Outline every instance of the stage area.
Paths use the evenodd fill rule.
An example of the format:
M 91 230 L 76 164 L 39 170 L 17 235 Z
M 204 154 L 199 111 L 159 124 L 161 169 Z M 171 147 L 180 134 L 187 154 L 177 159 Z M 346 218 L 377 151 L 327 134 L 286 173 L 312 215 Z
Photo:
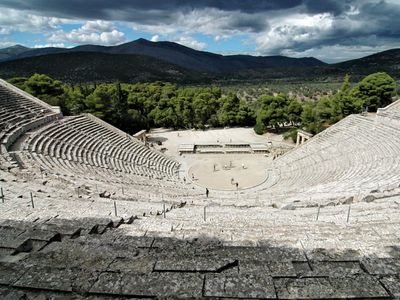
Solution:
M 265 181 L 267 174 L 266 169 L 270 163 L 271 159 L 262 155 L 252 154 L 230 155 L 222 154 L 206 155 L 197 155 L 190 166 L 186 175 L 186 178 L 196 184 L 205 188 L 217 190 L 225 190 L 230 191 L 238 189 L 240 190 L 250 188 L 258 185 Z
M 253 128 L 232 128 L 203 130 L 187 130 L 173 131 L 160 128 L 152 130 L 148 137 L 154 148 L 162 152 L 166 155 L 177 161 L 181 164 L 180 173 L 180 177 L 186 180 L 187 183 L 192 182 L 200 187 L 214 190 L 231 191 L 237 190 L 236 183 L 238 183 L 238 190 L 248 189 L 256 186 L 264 182 L 267 178 L 267 169 L 271 168 L 272 158 L 275 156 L 291 149 L 294 145 L 284 140 L 281 135 L 277 135 L 268 133 L 261 136 L 255 134 Z M 194 152 L 195 145 L 203 145 L 220 145 L 220 147 L 211 147 L 205 148 L 201 147 Z M 262 150 L 266 150 L 257 147 L 259 144 L 268 149 L 269 153 L 253 153 Z M 247 148 L 235 147 L 239 144 L 249 144 Z M 241 149 L 245 149 L 248 153 L 237 153 Z M 225 154 L 214 153 L 218 151 Z M 192 173 L 194 177 L 192 181 Z

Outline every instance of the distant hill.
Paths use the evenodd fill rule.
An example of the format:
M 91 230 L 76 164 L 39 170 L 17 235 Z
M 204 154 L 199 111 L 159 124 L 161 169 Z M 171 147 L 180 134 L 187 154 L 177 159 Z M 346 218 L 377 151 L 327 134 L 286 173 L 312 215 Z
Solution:
M 0 77 L 7 78 L 22 76 L 29 76 L 35 73 L 47 74 L 53 78 L 67 82 L 75 83 L 92 82 L 113 82 L 117 81 L 128 82 L 170 81 L 179 83 L 196 82 L 200 81 L 205 82 L 206 78 L 200 74 L 166 62 L 146 56 L 138 55 L 110 54 L 102 53 L 74 52 L 76 53 L 67 53 L 51 54 L 4 62 L 0 63 Z
M 225 56 L 208 52 L 195 50 L 172 42 L 153 42 L 143 39 L 139 39 L 131 42 L 115 46 L 82 45 L 70 49 L 62 48 L 49 48 L 29 49 L 9 56 L 2 60 L 15 60 L 30 57 L 59 53 L 86 52 L 90 52 L 114 54 L 132 54 L 149 56 L 172 63 L 179 66 L 199 72 L 215 73 L 232 72 L 245 69 L 256 69 L 280 67 L 308 67 L 312 66 L 323 65 L 324 63 L 314 58 L 292 58 L 281 56 L 264 56 L 236 55 Z
M 354 80 L 359 80 L 363 76 L 376 72 L 385 71 L 393 77 L 400 79 L 400 49 L 393 49 L 381 52 L 361 58 L 324 66 L 320 70 L 326 74 L 341 74 L 346 73 L 352 76 Z
M 182 83 L 201 83 L 221 81 L 227 82 L 279 80 L 292 81 L 341 81 L 346 73 L 351 75 L 353 80 L 358 80 L 362 77 L 373 72 L 384 71 L 396 78 L 400 79 L 400 49 L 394 49 L 378 53 L 362 58 L 335 64 L 326 64 L 312 57 L 304 58 L 292 58 L 281 56 L 222 55 L 196 50 L 171 42 L 152 42 L 142 39 L 115 46 L 84 45 L 69 49 L 63 48 L 51 48 L 29 49 L 19 45 L 0 50 L 0 56 L 3 60 L 0 64 L 0 77 L 25 76 L 35 73 L 44 73 L 58 79 L 73 82 L 116 81 L 142 81 L 161 80 Z
M 260 70 L 256 69 L 241 70 L 231 75 L 230 80 L 241 80 L 248 78 L 253 81 L 279 80 L 300 82 L 307 81 L 327 81 L 325 82 L 342 81 L 346 74 L 350 75 L 352 81 L 358 81 L 367 75 L 377 72 L 385 72 L 397 80 L 400 80 L 400 49 L 391 49 L 361 58 L 334 64 L 328 64 L 312 67 L 298 68 L 284 67 Z
M 18 56 L 18 55 L 31 50 L 30 48 L 25 47 L 21 45 L 15 45 L 13 46 L 1 49 L 0 50 L 0 61 L 4 61 L 7 60 L 12 59 Z

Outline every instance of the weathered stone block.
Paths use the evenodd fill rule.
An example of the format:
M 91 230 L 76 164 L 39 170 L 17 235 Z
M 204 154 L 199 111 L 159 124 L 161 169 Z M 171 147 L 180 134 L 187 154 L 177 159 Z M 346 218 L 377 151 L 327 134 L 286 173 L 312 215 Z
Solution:
M 72 283 L 71 278 L 73 274 L 70 269 L 63 269 L 47 267 L 40 267 L 36 266 L 27 269 L 25 273 L 12 285 L 17 287 L 32 288 L 37 288 L 41 289 L 50 290 L 70 292 L 72 291 Z
M 233 259 L 220 259 L 217 257 L 183 257 L 185 258 L 179 257 L 174 257 L 162 259 L 157 260 L 156 265 L 155 263 L 154 271 L 187 272 L 216 272 L 220 270 L 227 269 L 233 267 L 237 265 L 237 261 Z
M 318 248 L 316 248 L 312 250 L 307 252 L 307 255 L 310 260 L 317 261 L 356 261 L 362 258 L 362 254 L 357 250 L 349 249 L 347 249 L 343 251 L 337 251 L 326 249 Z
M 273 247 L 224 247 L 224 248 L 212 250 L 208 252 L 202 253 L 200 254 L 205 256 L 205 254 L 218 256 L 222 258 L 226 258 L 235 259 L 241 261 L 247 260 L 249 261 L 253 260 L 260 261 L 307 261 L 306 256 L 305 258 L 304 253 L 296 249 L 283 248 Z
M 275 284 L 277 291 L 278 298 L 293 299 L 329 299 L 368 298 L 384 298 L 389 296 L 383 287 L 372 276 L 358 275 L 343 277 L 322 277 L 300 278 L 278 278 L 274 279 Z
M 392 275 L 393 276 L 386 276 L 380 279 L 380 281 L 385 287 L 392 295 L 393 296 L 397 298 L 400 298 L 400 276 L 396 276 Z
M 68 240 L 60 243 L 52 243 L 39 252 L 32 254 L 26 261 L 29 265 L 56 266 L 62 268 L 79 268 L 91 270 L 97 270 L 99 271 L 106 270 L 107 266 L 113 261 L 115 255 L 110 248 L 93 247 L 84 244 L 76 243 L 72 240 Z
M 312 261 L 311 264 L 313 270 L 303 274 L 302 275 L 306 277 L 343 277 L 354 274 L 365 274 L 358 261 L 355 262 L 349 261 L 342 262 L 338 261 L 322 261 L 324 262 L 316 261 Z
M 328 278 L 275 278 L 274 281 L 278 298 L 289 299 L 332 299 L 336 298 L 335 290 L 332 286 Z
M 60 241 L 61 238 L 57 233 L 49 231 L 32 229 L 30 230 L 28 230 L 21 234 L 20 237 L 43 241 L 50 241 L 55 240 Z
M 202 296 L 203 276 L 199 274 L 189 273 L 154 273 L 146 275 L 141 275 L 130 273 L 125 273 L 121 281 L 121 295 L 128 295 L 149 296 L 164 297 L 187 298 L 198 298 Z
M 390 296 L 376 279 L 371 276 L 367 275 L 353 275 L 346 277 L 331 277 L 330 281 L 332 285 L 335 289 L 338 298 L 374 298 L 372 299 L 381 298 L 385 298 Z
M 103 272 L 105 273 L 101 273 L 98 279 L 91 288 L 89 292 L 92 293 L 110 294 L 115 295 L 120 295 L 121 291 L 121 282 L 122 274 L 120 273 L 108 272 Z
M 161 297 L 175 297 L 186 298 L 201 297 L 202 293 L 203 280 L 203 276 L 198 274 L 178 273 L 155 273 L 144 275 L 145 274 L 123 273 L 111 273 L 107 272 L 100 275 L 99 279 L 93 286 L 90 291 L 90 293 L 97 293 L 128 296 Z
M 246 298 L 254 298 L 275 299 L 276 297 L 275 291 L 272 279 L 270 276 L 261 274 L 257 275 L 249 274 L 225 275 L 226 274 L 207 274 L 205 278 L 204 296 L 209 297 Z
M 297 274 L 291 261 L 261 261 L 263 262 L 257 261 L 239 261 L 239 270 L 240 274 L 252 274 L 256 275 L 260 274 L 269 275 L 273 277 L 295 277 Z
M 1 263 L 0 261 L 0 284 L 7 285 L 13 284 L 15 282 L 23 275 L 25 271 L 23 267 L 21 265 L 12 263 Z
M 144 237 L 130 236 L 123 235 L 116 237 L 115 242 L 116 243 L 117 243 L 129 245 L 134 248 L 150 248 L 154 242 L 154 237 Z
M 157 259 L 150 257 L 143 256 L 134 258 L 126 257 L 119 257 L 115 258 L 113 262 L 109 266 L 107 269 L 110 271 L 121 272 L 127 272 L 140 273 L 147 274 L 152 272 Z
M 376 275 L 394 275 L 399 274 L 400 276 L 400 259 L 390 258 L 366 258 L 361 261 L 362 264 L 368 272 L 369 274 Z

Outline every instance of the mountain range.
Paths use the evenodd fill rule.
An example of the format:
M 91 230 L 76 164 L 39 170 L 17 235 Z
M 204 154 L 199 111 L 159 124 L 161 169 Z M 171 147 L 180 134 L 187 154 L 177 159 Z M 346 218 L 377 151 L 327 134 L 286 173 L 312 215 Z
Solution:
M 341 79 L 345 74 L 349 74 L 357 78 L 376 71 L 385 71 L 396 78 L 400 78 L 400 49 L 394 49 L 372 55 L 367 57 L 335 64 L 327 64 L 313 57 L 295 58 L 279 56 L 223 55 L 192 49 L 173 42 L 153 42 L 143 39 L 139 39 L 131 42 L 115 46 L 82 45 L 72 48 L 29 48 L 19 45 L 0 49 L 0 77 L 28 76 L 34 73 L 43 73 L 58 79 L 70 82 L 124 81 L 131 82 L 160 80 L 184 83 L 197 83 L 219 81 L 245 81 L 282 79 L 287 80 L 330 80 Z

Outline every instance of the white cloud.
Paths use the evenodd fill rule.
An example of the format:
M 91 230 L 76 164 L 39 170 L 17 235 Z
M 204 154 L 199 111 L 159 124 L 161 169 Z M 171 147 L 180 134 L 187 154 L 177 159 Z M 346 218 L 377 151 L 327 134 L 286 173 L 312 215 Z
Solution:
M 77 29 L 74 29 L 69 32 L 66 32 L 62 30 L 59 30 L 50 35 L 48 39 L 49 41 L 60 42 L 66 42 L 82 44 L 91 44 L 110 45 L 114 45 L 122 43 L 126 41 L 125 34 L 121 32 L 116 29 L 112 22 L 97 20 L 99 21 L 87 21 L 84 25 Z
M 266 31 L 255 36 L 255 41 L 257 45 L 257 51 L 263 54 L 276 54 L 283 50 L 292 48 L 300 44 L 312 43 L 322 37 L 333 28 L 333 16 L 327 13 L 317 14 L 312 16 L 301 14 L 293 15 L 288 18 L 284 17 L 280 17 L 274 20 L 273 25 Z
M 183 36 L 176 39 L 173 41 L 175 42 L 185 46 L 198 50 L 202 50 L 206 49 L 208 45 L 206 43 L 198 41 L 192 37 L 190 36 Z
M 214 37 L 215 41 L 225 40 L 235 35 L 253 32 L 254 30 L 253 26 L 261 27 L 266 26 L 265 16 L 261 14 L 248 14 L 237 11 L 223 11 L 213 8 L 206 8 L 200 10 L 198 9 L 187 12 L 178 11 L 171 14 L 168 21 L 164 20 L 156 21 L 147 24 L 132 22 L 128 24 L 135 30 L 150 33 L 156 36 L 162 36 L 169 40 L 173 40 L 177 36 L 189 36 L 196 33 L 207 35 Z
M 10 28 L 2 27 L 0 27 L 0 35 L 7 35 L 11 33 Z
M 151 41 L 154 42 L 158 42 L 160 40 L 160 36 L 156 34 L 157 35 L 154 35 L 151 37 Z
M 107 32 L 111 31 L 116 28 L 115 27 L 112 22 L 100 20 L 95 20 L 97 21 L 87 21 L 81 28 L 82 31 L 85 32 Z
M 33 48 L 45 48 L 50 47 L 63 48 L 67 48 L 64 43 L 51 43 L 49 44 L 38 44 L 33 46 Z
M 332 63 L 339 62 L 362 57 L 370 55 L 379 52 L 395 48 L 399 45 L 388 43 L 380 46 L 372 46 L 358 45 L 348 46 L 338 45 L 324 46 L 312 48 L 308 49 L 304 51 L 298 51 L 291 49 L 286 50 L 282 51 L 282 55 L 293 57 L 314 57 L 328 63 Z
M 13 41 L 0 41 L 0 48 L 4 48 L 16 45 L 17 43 Z
M 384 15 L 397 10 L 393 5 L 390 10 L 384 2 L 380 5 L 364 8 L 362 7 L 368 3 L 363 1 L 349 6 L 338 15 L 327 12 L 315 13 L 297 8 L 273 11 L 264 11 L 249 13 L 241 11 L 225 11 L 214 8 L 195 9 L 188 11 L 175 11 L 166 18 L 153 18 L 151 22 L 131 23 L 132 27 L 137 30 L 154 34 L 158 41 L 160 35 L 163 39 L 174 41 L 198 49 L 205 49 L 206 45 L 200 41 L 200 45 L 188 38 L 196 34 L 206 35 L 213 38 L 214 42 L 221 44 L 234 37 L 242 36 L 242 46 L 246 45 L 246 49 L 254 49 L 253 54 L 260 55 L 274 55 L 278 54 L 292 56 L 314 56 L 325 61 L 331 62 L 354 58 L 369 54 L 384 49 L 399 47 L 399 43 L 396 39 L 397 33 L 394 28 L 399 26 L 385 26 L 386 22 L 396 24 L 395 17 L 388 22 Z M 390 0 L 394 4 L 398 4 L 398 0 Z M 376 9 L 384 11 L 375 13 Z
M 0 21 L 0 34 L 9 34 L 13 32 L 21 32 L 42 33 L 54 30 L 59 28 L 62 24 L 70 23 L 74 23 L 74 21 L 66 19 L 53 17 L 47 17 L 35 15 L 24 11 L 14 10 L 16 9 L 1 8 Z

